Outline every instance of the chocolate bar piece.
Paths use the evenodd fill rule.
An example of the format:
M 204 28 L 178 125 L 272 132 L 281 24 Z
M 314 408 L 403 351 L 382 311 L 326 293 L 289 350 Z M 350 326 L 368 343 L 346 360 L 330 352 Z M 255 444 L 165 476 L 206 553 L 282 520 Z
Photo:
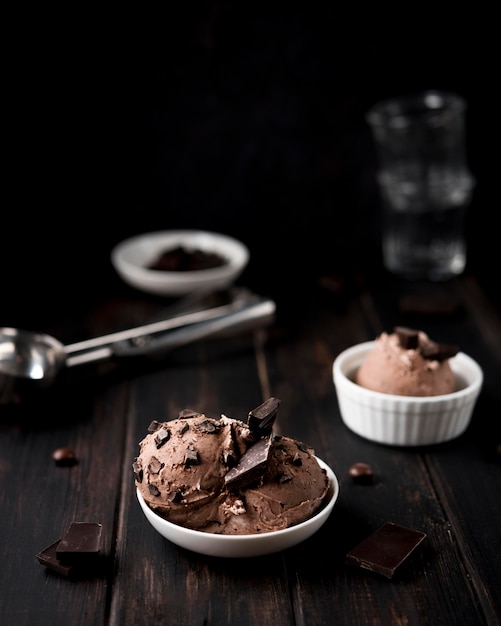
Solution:
M 247 485 L 261 477 L 265 472 L 272 443 L 272 437 L 270 436 L 261 438 L 250 448 L 243 454 L 238 464 L 227 472 L 225 476 L 225 484 L 232 488 L 238 488 Z
M 58 559 L 65 561 L 86 558 L 99 555 L 102 531 L 102 524 L 97 523 L 77 522 L 73 522 L 63 536 L 56 549 L 56 555 Z
M 432 360 L 443 361 L 453 357 L 459 352 L 459 346 L 452 344 L 431 343 L 421 347 L 421 352 L 422 356 L 426 359 Z
M 280 404 L 280 400 L 274 397 L 271 397 L 256 408 L 249 412 L 247 422 L 250 429 L 254 432 L 263 432 L 270 431 L 272 427 Z
M 57 556 L 56 550 L 60 540 L 58 540 L 37 554 L 36 558 L 39 563 L 45 567 L 67 578 L 71 579 L 75 577 L 78 570 L 77 565 L 73 562 L 61 561 Z
M 384 576 L 392 579 L 397 569 L 410 555 L 426 537 L 425 533 L 388 522 L 363 541 L 346 555 L 346 563 Z
M 416 349 L 419 344 L 419 332 L 416 330 L 404 327 L 399 326 L 394 328 L 394 331 L 397 335 L 399 340 L 400 346 L 404 349 Z

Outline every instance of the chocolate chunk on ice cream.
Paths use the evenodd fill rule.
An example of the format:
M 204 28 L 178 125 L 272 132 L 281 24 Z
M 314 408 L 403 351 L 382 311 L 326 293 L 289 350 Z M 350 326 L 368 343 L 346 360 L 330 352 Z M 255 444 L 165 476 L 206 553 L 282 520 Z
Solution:
M 423 331 L 396 326 L 393 333 L 383 333 L 376 339 L 374 347 L 356 373 L 355 382 L 365 388 L 384 393 L 405 396 L 434 396 L 455 392 L 455 377 L 448 360 L 458 352 L 458 347 L 434 342 Z
M 274 419 L 279 402 L 273 399 L 262 410 L 249 413 L 249 423 L 222 415 L 218 420 L 199 413 L 182 411 L 179 418 L 157 424 L 159 429 L 167 430 L 169 435 L 161 447 L 156 446 L 155 432 L 149 432 L 139 444 L 140 452 L 133 464 L 135 483 L 148 506 L 167 520 L 185 527 L 216 534 L 257 534 L 287 528 L 310 518 L 322 507 L 328 495 L 329 483 L 327 475 L 315 458 L 313 449 L 288 437 L 274 435 L 268 422 L 266 427 L 255 432 L 249 425 L 255 416 L 273 414 L 270 421 Z

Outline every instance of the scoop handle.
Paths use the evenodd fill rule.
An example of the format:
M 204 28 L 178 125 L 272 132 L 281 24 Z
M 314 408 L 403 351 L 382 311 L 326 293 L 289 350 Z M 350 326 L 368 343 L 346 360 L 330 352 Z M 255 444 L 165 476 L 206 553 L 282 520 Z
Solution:
M 229 331 L 233 332 L 246 330 L 273 322 L 276 309 L 274 301 L 267 299 L 261 299 L 245 306 L 238 310 L 218 316 L 213 319 L 181 327 L 161 335 L 141 335 L 141 343 L 134 344 L 129 341 L 123 340 L 98 349 L 67 357 L 66 366 L 70 367 L 115 357 L 119 358 L 145 356 L 167 352 L 176 348 L 211 336 L 215 336 Z

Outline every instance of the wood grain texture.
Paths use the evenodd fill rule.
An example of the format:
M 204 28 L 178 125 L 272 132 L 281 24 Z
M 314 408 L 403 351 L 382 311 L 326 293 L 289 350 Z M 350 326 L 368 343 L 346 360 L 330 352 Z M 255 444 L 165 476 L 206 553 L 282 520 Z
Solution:
M 367 624 L 498 624 L 501 620 L 499 522 L 501 518 L 499 456 L 500 362 L 492 338 L 501 335 L 499 317 L 478 294 L 479 286 L 468 277 L 442 287 L 458 302 L 457 314 L 445 317 L 402 317 L 398 297 L 406 291 L 423 296 L 420 285 L 403 285 L 370 277 L 333 298 L 320 289 L 301 318 L 284 319 L 265 331 L 185 346 L 161 361 L 102 365 L 70 374 L 50 393 L 18 407 L 0 407 L 0 546 L 5 564 L 0 573 L 0 623 L 31 626 L 68 625 L 215 624 L 340 625 Z M 173 419 L 185 408 L 242 419 L 271 394 L 281 399 L 275 430 L 306 442 L 332 467 L 340 482 L 340 495 L 331 517 L 315 536 L 286 552 L 253 559 L 219 559 L 197 555 L 165 541 L 145 520 L 135 498 L 132 463 L 151 419 Z M 469 430 L 457 440 L 438 446 L 404 449 L 374 444 L 350 432 L 341 420 L 332 378 L 332 362 L 339 352 L 350 345 L 373 338 L 376 333 L 403 322 L 425 328 L 432 336 L 458 343 L 484 367 L 485 385 Z M 103 523 L 104 567 L 94 578 L 73 582 L 45 570 L 35 559 L 35 554 L 59 538 L 72 520 Z M 427 538 L 392 580 L 345 565 L 345 554 L 388 520 L 426 533 Z M 118 303 L 110 297 L 65 330 L 70 341 L 85 329 L 93 335 L 140 322 L 161 304 L 138 297 Z M 369 463 L 375 476 L 371 484 L 357 484 L 348 473 L 355 462 Z M 57 467 L 50 454 L 61 445 L 73 449 L 79 462 L 71 467 Z M 488 332 L 480 325 L 485 318 Z

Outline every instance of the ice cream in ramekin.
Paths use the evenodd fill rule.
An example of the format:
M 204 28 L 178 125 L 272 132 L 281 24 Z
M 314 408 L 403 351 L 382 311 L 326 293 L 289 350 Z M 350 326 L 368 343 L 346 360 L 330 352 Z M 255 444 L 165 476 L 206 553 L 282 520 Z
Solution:
M 483 372 L 475 361 L 455 347 L 433 341 L 422 331 L 398 327 L 391 333 L 383 333 L 374 341 L 359 344 L 344 351 L 335 359 L 333 366 L 333 377 L 342 419 L 347 427 L 360 436 L 382 444 L 406 446 L 417 446 L 441 443 L 459 437 L 468 427 L 483 381 Z

